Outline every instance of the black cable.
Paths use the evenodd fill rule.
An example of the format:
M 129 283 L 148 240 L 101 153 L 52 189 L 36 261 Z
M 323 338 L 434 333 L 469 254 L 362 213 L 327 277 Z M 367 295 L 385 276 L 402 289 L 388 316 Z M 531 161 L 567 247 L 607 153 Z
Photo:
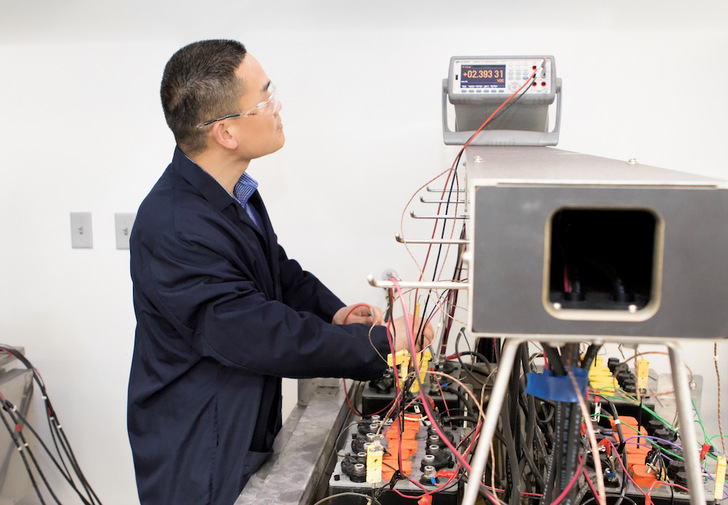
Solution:
M 477 351 L 465 351 L 457 353 L 460 358 L 464 356 L 473 356 L 477 358 L 486 365 L 488 369 L 492 368 L 491 364 L 487 357 L 481 353 Z M 472 368 L 474 364 L 467 365 Z
M 460 162 L 463 150 L 458 155 L 454 164 L 453 175 L 447 197 L 444 214 L 447 215 L 451 200 L 454 186 L 458 176 L 457 168 Z M 433 282 L 436 280 L 439 263 L 443 248 L 443 244 L 440 244 L 437 249 L 438 250 L 432 277 Z M 424 335 L 425 322 L 424 318 L 420 322 L 420 326 L 416 335 L 415 336 L 415 342 L 418 336 L 420 337 L 420 345 L 424 342 Z M 443 219 L 442 229 L 440 239 L 444 238 L 447 226 L 447 221 Z M 422 314 L 426 314 L 429 301 L 429 295 L 425 301 L 425 305 Z M 460 196 L 456 195 L 456 202 L 459 197 Z
M 595 344 L 591 344 L 587 349 L 581 362 L 581 369 L 589 369 L 593 361 L 596 357 L 602 345 Z
M 534 477 L 541 491 L 545 487 L 545 483 L 543 478 L 533 456 L 532 451 L 528 450 L 524 450 L 522 453 L 524 458 L 523 462 L 529 466 L 531 473 Z
M 620 505 L 625 498 L 628 479 L 628 475 L 625 468 L 629 468 L 628 457 L 623 431 L 621 426 L 621 422 L 619 422 L 619 415 L 613 402 L 606 400 L 609 405 L 617 430 L 619 445 L 617 450 L 621 453 L 623 464 L 623 472 L 622 483 L 618 500 L 615 505 Z
M 443 387 L 443 392 L 447 392 L 456 395 L 458 398 L 466 408 L 466 411 L 477 412 L 478 408 L 474 400 L 470 400 L 464 393 L 457 388 L 453 386 L 449 386 L 444 388 Z M 451 412 L 455 409 L 450 409 Z
M 555 348 L 545 343 L 541 343 L 542 347 L 547 358 L 549 366 L 552 371 L 555 375 L 562 376 L 566 375 L 566 370 L 562 361 L 561 357 Z
M 449 290 L 447 298 L 447 306 L 449 310 L 448 317 L 446 319 L 446 323 L 440 348 L 436 351 L 443 356 L 446 352 L 450 333 L 453 325 L 455 312 L 457 304 L 459 290 Z M 458 247 L 458 253 L 453 276 L 453 281 L 458 281 L 462 280 L 463 265 L 464 259 L 465 246 L 461 243 Z M 460 239 L 465 239 L 467 234 L 467 226 L 463 224 L 460 235 Z M 433 308 L 433 316 L 435 311 Z
M 459 350 L 459 344 L 460 340 L 465 334 L 465 327 L 461 327 L 460 331 L 458 333 L 455 343 L 455 355 L 457 360 L 462 368 L 475 382 L 481 386 L 485 386 L 486 385 L 485 381 L 475 376 L 472 371 L 474 366 L 468 366 L 462 361 L 461 354 Z M 476 353 L 470 350 L 468 353 L 479 357 L 482 356 L 480 353 Z M 485 361 L 487 362 L 487 358 Z
M 443 424 L 457 422 L 461 421 L 468 422 L 472 424 L 476 424 L 479 420 L 476 416 L 468 415 L 444 415 L 440 417 L 440 420 Z
M 506 452 L 508 457 L 506 466 L 508 481 L 507 489 L 510 493 L 510 501 L 511 505 L 517 504 L 520 496 L 520 472 L 518 466 L 518 457 L 516 453 L 516 445 L 513 439 L 511 430 L 510 419 L 508 409 L 504 408 L 501 411 L 501 429 L 505 443 Z
M 6 418 L 6 413 L 4 408 L 0 410 L 0 418 L 3 423 L 20 454 L 30 480 L 36 493 L 42 505 L 45 505 L 45 502 L 35 479 L 29 463 L 24 451 L 23 445 L 16 434 L 11 427 Z
M 549 423 L 551 422 L 554 416 L 555 410 L 555 404 L 547 401 L 542 401 L 539 405 L 542 412 L 545 410 L 545 407 L 549 407 L 550 409 L 544 418 L 537 417 L 537 421 L 542 424 Z
M 578 462 L 578 454 L 580 446 L 582 417 L 581 412 L 576 403 L 570 404 L 571 410 L 569 424 L 569 437 L 567 443 L 566 455 L 567 461 L 566 481 L 561 483 L 564 487 L 568 485 L 577 470 Z M 572 488 L 572 491 L 566 496 L 565 505 L 572 504 L 572 499 L 577 490 L 576 488 Z
M 521 360 L 524 373 L 522 374 L 521 387 L 522 395 L 520 395 L 522 413 L 525 417 L 525 423 L 524 427 L 525 433 L 525 443 L 522 448 L 522 454 L 531 471 L 539 487 L 537 491 L 543 492 L 545 485 L 540 469 L 536 463 L 536 457 L 534 451 L 534 444 L 536 437 L 536 400 L 534 396 L 525 394 L 525 389 L 527 385 L 526 372 L 531 369 L 531 361 L 526 348 L 521 354 Z
M 560 475 L 560 461 L 562 446 L 563 403 L 558 402 L 555 404 L 554 425 L 554 430 L 552 440 L 550 457 L 547 467 L 547 473 L 545 481 L 545 486 L 540 505 L 546 505 L 552 502 L 554 487 L 556 481 L 557 475 Z
M 21 422 L 16 414 L 17 412 L 12 403 L 6 400 L 3 404 L 3 408 L 12 421 L 16 426 L 17 432 L 16 434 L 25 451 L 28 455 L 36 472 L 53 499 L 58 505 L 60 505 L 60 502 L 50 485 L 35 456 L 23 432 Z
M 100 500 L 91 487 L 82 471 L 69 442 L 63 430 L 46 390 L 45 384 L 37 370 L 32 364 L 17 348 L 0 343 L 0 352 L 4 352 L 18 359 L 26 368 L 32 372 L 34 381 L 38 386 L 45 405 L 46 417 L 53 442 L 61 464 L 65 471 L 59 470 L 73 488 L 84 503 L 89 504 L 101 504 Z M 64 460 L 64 455 L 74 472 L 76 477 L 86 493 L 86 498 L 73 483 L 73 477 Z M 37 439 L 41 439 L 34 433 Z
M 34 428 L 13 404 L 6 399 L 4 403 L 13 415 L 17 417 L 16 423 L 28 429 L 39 443 L 45 452 L 46 456 L 48 457 L 65 480 L 79 496 L 79 497 L 85 504 L 89 504 L 89 501 L 85 499 L 76 485 L 71 475 L 67 472 L 67 468 L 61 466 L 61 464 L 56 458 L 53 453 Z
M 590 489 L 590 486 L 585 481 L 580 488 L 575 496 L 573 501 L 574 505 L 579 505 Z

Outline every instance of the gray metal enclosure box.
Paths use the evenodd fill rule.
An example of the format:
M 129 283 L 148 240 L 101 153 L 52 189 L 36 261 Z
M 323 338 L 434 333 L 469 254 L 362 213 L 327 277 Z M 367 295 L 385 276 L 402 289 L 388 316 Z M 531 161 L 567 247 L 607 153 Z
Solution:
M 471 245 L 470 256 L 470 322 L 473 333 L 495 336 L 528 336 L 538 340 L 564 336 L 694 338 L 726 338 L 728 333 L 728 192 L 723 181 L 662 169 L 544 147 L 469 147 L 465 154 L 468 177 Z M 583 278 L 576 280 L 577 263 Z M 601 282 L 609 286 L 605 291 L 598 287 Z

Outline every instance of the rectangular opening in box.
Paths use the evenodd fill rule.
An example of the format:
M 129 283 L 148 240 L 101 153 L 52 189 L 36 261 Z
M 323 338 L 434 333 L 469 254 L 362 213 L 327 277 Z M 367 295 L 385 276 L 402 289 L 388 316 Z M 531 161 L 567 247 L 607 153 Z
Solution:
M 657 243 L 659 219 L 652 211 L 640 209 L 563 208 L 553 214 L 550 223 L 550 244 L 546 266 L 546 284 L 550 309 L 555 309 L 556 313 L 564 311 L 618 311 L 629 314 L 634 314 L 655 302 Z

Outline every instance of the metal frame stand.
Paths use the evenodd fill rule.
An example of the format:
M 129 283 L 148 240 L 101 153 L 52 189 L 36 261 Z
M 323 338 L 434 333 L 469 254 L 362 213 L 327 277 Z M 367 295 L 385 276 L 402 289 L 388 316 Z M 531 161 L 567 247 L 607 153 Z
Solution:
M 668 348 L 676 400 L 677 410 L 680 426 L 680 434 L 686 466 L 691 505 L 702 505 L 706 503 L 704 486 L 702 482 L 696 435 L 693 425 L 688 379 L 682 357 L 680 342 L 670 341 L 665 344 Z M 488 456 L 489 449 L 497 426 L 499 415 L 507 389 L 518 346 L 522 343 L 533 339 L 521 338 L 508 338 L 505 343 L 494 385 L 487 409 L 480 440 L 475 451 L 471 467 L 472 471 L 464 495 L 462 505 L 471 505 L 475 504 Z M 641 340 L 637 343 L 653 343 L 655 342 Z M 579 341 L 590 341 L 586 338 Z

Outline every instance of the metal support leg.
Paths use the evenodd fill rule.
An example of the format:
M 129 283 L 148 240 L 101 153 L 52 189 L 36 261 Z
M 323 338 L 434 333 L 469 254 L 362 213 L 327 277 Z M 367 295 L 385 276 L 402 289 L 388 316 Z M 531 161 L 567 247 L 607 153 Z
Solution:
M 475 505 L 481 480 L 484 473 L 489 451 L 497 425 L 503 403 L 510 379 L 510 375 L 514 364 L 518 347 L 526 339 L 507 339 L 504 346 L 502 355 L 499 361 L 496 379 L 487 407 L 481 435 L 472 461 L 470 474 L 461 505 Z
M 690 505 L 702 505 L 706 503 L 704 486 L 698 452 L 698 448 L 693 419 L 688 379 L 682 357 L 682 350 L 680 344 L 675 342 L 668 344 L 672 375 L 680 426 L 680 435 L 686 466 L 686 470 L 690 492 Z

